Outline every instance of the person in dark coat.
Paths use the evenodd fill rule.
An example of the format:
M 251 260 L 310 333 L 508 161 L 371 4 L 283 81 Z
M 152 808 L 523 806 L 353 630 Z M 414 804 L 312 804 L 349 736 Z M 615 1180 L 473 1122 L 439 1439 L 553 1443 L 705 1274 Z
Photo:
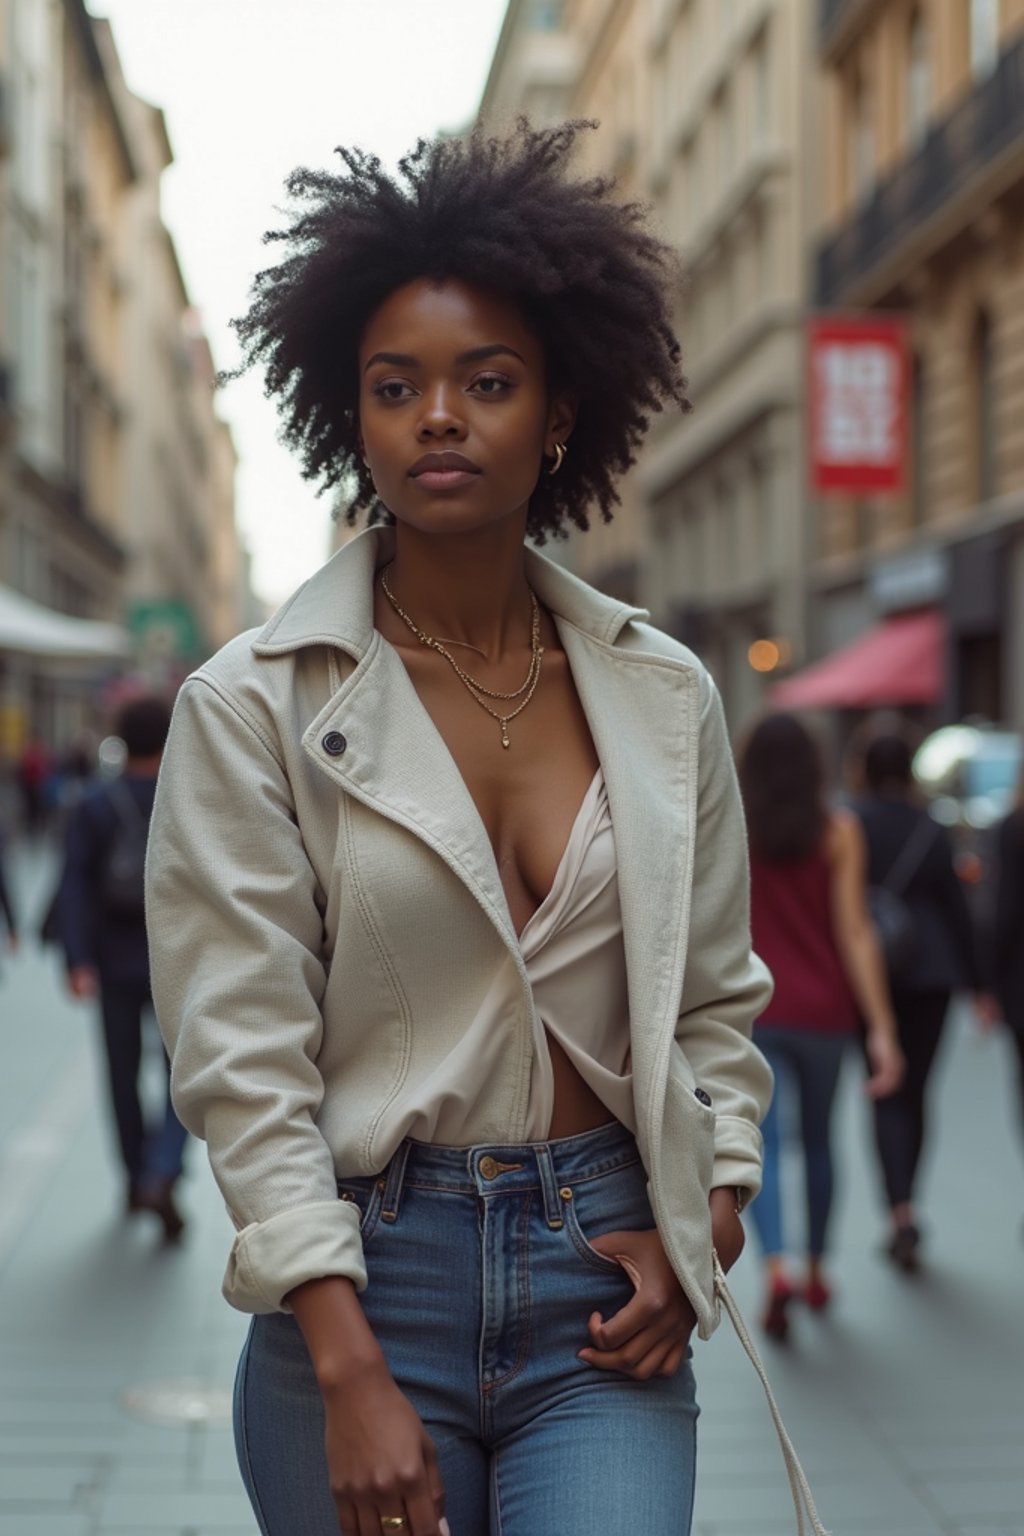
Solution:
M 77 999 L 99 999 L 111 1105 L 127 1180 L 126 1207 L 129 1213 L 148 1209 L 160 1217 L 168 1240 L 178 1240 L 185 1224 L 174 1198 L 174 1186 L 181 1173 L 185 1134 L 167 1095 L 160 1125 L 146 1129 L 139 1091 L 144 1015 L 152 1004 L 142 876 L 146 841 L 160 763 L 170 723 L 169 709 L 160 698 L 140 696 L 123 707 L 115 727 L 128 752 L 124 770 L 118 779 L 92 787 L 74 806 L 67 826 L 65 866 L 57 900 L 57 928 L 65 951 L 69 989 Z
M 1000 1011 L 1015 1043 L 1019 1061 L 1019 1083 L 1021 1114 L 1024 1121 L 1024 781 L 1016 808 L 1002 823 L 997 832 L 997 874 L 993 948 L 995 989 Z
M 0 909 L 7 924 L 8 936 L 8 942 L 12 950 L 18 948 L 18 926 L 7 883 L 4 869 L 2 844 L 0 847 Z
M 952 844 L 946 831 L 931 819 L 913 789 L 911 746 L 901 734 L 885 733 L 868 742 L 863 761 L 864 794 L 854 803 L 868 842 L 868 886 L 882 886 L 899 864 L 908 871 L 908 849 L 913 838 L 915 851 L 901 893 L 913 922 L 913 949 L 897 975 L 890 977 L 893 1004 L 906 1065 L 904 1080 L 897 1092 L 874 1102 L 875 1140 L 892 1222 L 888 1251 L 895 1264 L 908 1273 L 918 1268 L 921 1236 L 914 1205 L 915 1182 L 926 1134 L 926 1091 L 953 992 L 966 988 L 973 992 L 979 1016 L 988 1017 L 990 1003 L 984 991 L 978 944 L 968 904 L 954 867 Z

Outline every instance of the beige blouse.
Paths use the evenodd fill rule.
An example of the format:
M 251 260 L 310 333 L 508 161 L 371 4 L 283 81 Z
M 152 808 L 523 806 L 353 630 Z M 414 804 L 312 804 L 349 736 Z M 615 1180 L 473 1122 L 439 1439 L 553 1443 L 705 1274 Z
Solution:
M 579 1073 L 614 1118 L 633 1131 L 636 1127 L 633 1100 L 626 968 L 614 838 L 604 777 L 599 767 L 580 806 L 551 889 L 520 935 L 520 945 L 534 999 L 532 1068 L 526 1139 L 539 1142 L 549 1135 L 555 1086 L 547 1034 L 554 1036 Z M 509 978 L 502 965 L 457 1049 L 448 1055 L 438 1071 L 398 1099 L 389 1118 L 387 1142 L 396 1147 L 403 1137 L 445 1145 L 469 1145 L 492 1077 L 509 1054 L 510 1034 L 521 1027 L 509 1009 Z

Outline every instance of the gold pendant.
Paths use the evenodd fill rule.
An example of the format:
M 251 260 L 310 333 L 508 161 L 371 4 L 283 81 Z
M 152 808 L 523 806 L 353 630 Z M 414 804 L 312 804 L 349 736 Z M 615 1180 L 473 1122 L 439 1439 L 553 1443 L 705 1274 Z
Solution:
M 500 719 L 501 738 L 503 748 L 507 749 L 511 746 L 507 731 L 507 719 Z

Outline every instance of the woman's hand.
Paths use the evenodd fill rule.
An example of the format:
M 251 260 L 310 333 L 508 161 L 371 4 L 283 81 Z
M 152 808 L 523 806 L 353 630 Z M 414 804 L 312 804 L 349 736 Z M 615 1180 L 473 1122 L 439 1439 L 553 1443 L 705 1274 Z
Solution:
M 287 1296 L 308 1348 L 325 1408 L 325 1445 L 330 1484 L 342 1536 L 381 1536 L 383 1517 L 403 1518 L 402 1536 L 450 1536 L 444 1516 L 444 1493 L 433 1444 L 414 1408 L 392 1379 L 383 1353 L 370 1328 L 350 1278 L 329 1276 L 305 1282 Z
M 403 1536 L 450 1536 L 444 1514 L 444 1495 L 433 1443 L 412 1406 L 383 1366 L 322 1390 L 326 1420 L 325 1442 L 330 1483 L 342 1536 L 381 1536 L 383 1516 L 404 1517 Z
M 905 1062 L 902 1052 L 894 1036 L 894 1026 L 868 1028 L 865 1045 L 870 1071 L 865 1090 L 872 1099 L 880 1099 L 893 1093 L 899 1088 L 904 1076 Z
M 588 1329 L 593 1345 L 580 1351 L 579 1358 L 601 1369 L 616 1371 L 638 1380 L 674 1375 L 683 1362 L 696 1318 L 665 1253 L 657 1230 L 612 1232 L 591 1239 L 590 1247 L 621 1264 L 636 1290 L 631 1301 L 605 1322 L 597 1311 L 589 1318 Z
M 746 1236 L 744 1226 L 737 1209 L 737 1192 L 735 1186 L 713 1188 L 709 1199 L 712 1221 L 712 1238 L 713 1246 L 723 1269 L 727 1272 L 732 1268 L 742 1252 Z

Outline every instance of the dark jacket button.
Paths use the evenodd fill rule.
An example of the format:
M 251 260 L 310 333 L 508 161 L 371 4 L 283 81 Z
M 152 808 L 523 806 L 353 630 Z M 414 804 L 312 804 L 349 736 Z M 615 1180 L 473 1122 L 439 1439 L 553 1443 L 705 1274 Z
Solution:
M 329 755 L 337 757 L 343 755 L 347 748 L 347 741 L 344 735 L 336 731 L 330 731 L 322 738 L 322 746 Z
M 695 1095 L 699 1102 L 705 1106 L 710 1108 L 712 1104 L 711 1098 L 704 1089 L 700 1088 L 694 1089 Z

